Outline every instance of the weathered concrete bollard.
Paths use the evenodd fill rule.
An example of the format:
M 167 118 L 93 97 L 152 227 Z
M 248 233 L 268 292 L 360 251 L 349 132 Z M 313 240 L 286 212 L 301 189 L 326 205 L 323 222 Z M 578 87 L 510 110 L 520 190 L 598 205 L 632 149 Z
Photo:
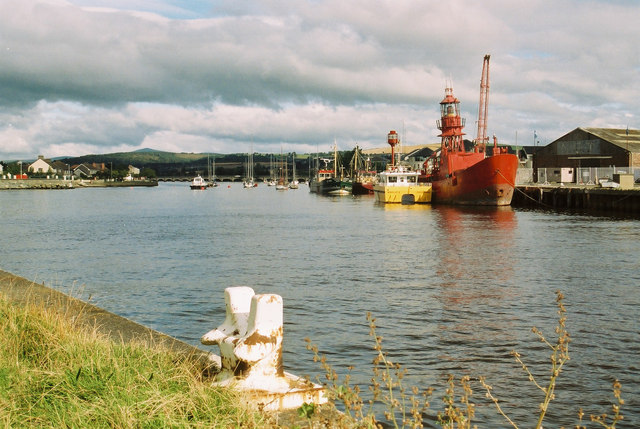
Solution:
M 219 384 L 228 385 L 249 392 L 265 410 L 277 410 L 300 407 L 304 402 L 320 404 L 327 401 L 322 387 L 284 372 L 282 355 L 283 333 L 283 301 L 281 296 L 273 294 L 255 294 L 251 287 L 232 287 L 225 289 L 226 316 L 223 324 L 203 336 L 201 342 L 207 345 L 217 344 L 220 348 L 222 369 L 217 378 Z
M 246 334 L 252 298 L 255 294 L 253 289 L 249 287 L 234 287 L 225 289 L 226 316 L 224 322 L 217 328 L 205 334 L 201 339 L 201 343 L 207 345 L 219 345 L 221 352 L 221 372 L 218 376 L 218 380 L 224 380 L 237 375 L 242 375 L 242 367 L 234 352 L 234 347 L 239 338 Z

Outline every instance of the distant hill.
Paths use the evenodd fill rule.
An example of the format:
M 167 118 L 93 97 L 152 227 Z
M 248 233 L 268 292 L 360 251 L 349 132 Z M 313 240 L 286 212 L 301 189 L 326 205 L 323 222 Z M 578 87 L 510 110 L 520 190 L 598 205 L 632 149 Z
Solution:
M 107 167 L 116 170 L 125 170 L 130 165 L 140 169 L 150 168 L 156 172 L 157 176 L 164 177 L 188 176 L 207 172 L 207 159 L 221 155 L 197 153 L 177 153 L 161 151 L 150 149 L 142 149 L 137 151 L 127 152 L 122 152 L 103 154 L 91 154 L 78 157 L 65 158 L 61 161 L 72 165 L 85 164 L 100 164 L 104 163 Z
M 167 152 L 149 149 L 143 149 L 138 151 L 128 152 L 122 152 L 106 154 L 93 154 L 70 158 L 66 158 L 65 162 L 73 164 L 88 163 L 101 163 L 126 164 L 130 164 L 143 167 L 147 164 L 165 163 L 176 164 L 189 164 L 203 160 L 205 166 L 208 154 L 180 153 Z
M 148 168 L 153 170 L 158 177 L 189 177 L 198 174 L 207 174 L 210 167 L 207 162 L 215 162 L 215 171 L 217 175 L 244 175 L 246 169 L 247 153 L 227 154 L 205 153 L 174 153 L 145 148 L 136 151 L 85 155 L 78 157 L 70 157 L 59 159 L 63 162 L 71 165 L 88 164 L 100 164 L 104 163 L 106 167 L 114 170 L 125 170 L 131 165 L 142 170 Z M 270 172 L 277 168 L 280 154 L 265 154 L 255 153 L 253 157 L 255 176 L 269 176 Z M 296 159 L 296 168 L 299 173 L 310 171 L 309 161 L 311 157 L 307 154 L 297 154 Z M 352 151 L 343 151 L 341 155 L 342 165 L 348 170 L 352 154 Z M 318 155 L 325 157 L 332 156 L 331 152 Z

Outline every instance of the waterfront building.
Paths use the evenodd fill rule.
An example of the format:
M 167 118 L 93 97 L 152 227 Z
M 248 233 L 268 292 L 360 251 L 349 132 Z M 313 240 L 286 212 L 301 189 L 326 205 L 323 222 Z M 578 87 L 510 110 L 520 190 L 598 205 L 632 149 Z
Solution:
M 534 157 L 534 171 L 538 172 L 543 170 L 556 169 L 567 174 L 570 169 L 572 181 L 584 182 L 592 180 L 596 177 L 618 173 L 634 174 L 634 180 L 640 179 L 640 130 L 625 128 L 587 128 L 579 127 L 537 150 Z M 593 174 L 594 169 L 600 169 L 599 176 Z M 604 173 L 605 169 L 611 172 Z
M 37 160 L 28 166 L 27 171 L 31 173 L 49 173 L 53 172 L 53 168 L 51 164 L 50 160 L 45 159 L 43 155 L 39 155 Z

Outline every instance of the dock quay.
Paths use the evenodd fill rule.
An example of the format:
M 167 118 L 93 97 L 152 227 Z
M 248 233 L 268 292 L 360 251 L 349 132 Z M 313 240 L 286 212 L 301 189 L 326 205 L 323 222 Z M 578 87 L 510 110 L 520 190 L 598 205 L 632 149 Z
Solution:
M 179 340 L 107 311 L 89 303 L 57 290 L 5 271 L 0 270 L 0 294 L 12 302 L 24 304 L 29 303 L 37 304 L 55 308 L 68 317 L 87 327 L 93 328 L 117 342 L 121 341 L 126 342 L 134 341 L 149 344 L 161 344 L 173 351 L 190 356 L 209 365 L 220 366 L 211 357 L 209 353 Z
M 111 181 L 107 180 L 89 180 L 77 179 L 73 180 L 55 179 L 0 179 L 0 190 L 25 190 L 29 189 L 33 190 L 44 189 L 72 189 L 94 187 L 149 187 L 158 186 L 158 180 Z
M 612 187 L 605 187 L 594 185 L 566 184 L 544 184 L 542 185 L 517 185 L 513 196 L 512 207 L 545 207 L 557 209 L 572 209 L 606 211 L 628 214 L 640 214 L 640 187 L 635 187 L 624 189 Z

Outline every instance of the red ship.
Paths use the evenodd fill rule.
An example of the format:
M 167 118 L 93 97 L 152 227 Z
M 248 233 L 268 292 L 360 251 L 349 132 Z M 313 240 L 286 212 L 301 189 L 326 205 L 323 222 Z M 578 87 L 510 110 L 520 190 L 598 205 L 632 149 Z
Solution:
M 445 89 L 445 98 L 440 102 L 441 118 L 436 124 L 441 132 L 441 147 L 424 164 L 427 181 L 433 183 L 432 203 L 468 205 L 483 205 L 500 206 L 509 205 L 513 196 L 518 160 L 516 155 L 507 153 L 507 147 L 498 147 L 495 135 L 491 154 L 487 154 L 486 122 L 489 83 L 489 54 L 484 59 L 481 87 L 478 126 L 478 136 L 470 150 L 465 149 L 462 130 L 466 121 L 460 116 L 459 101 L 453 94 L 451 87 Z

